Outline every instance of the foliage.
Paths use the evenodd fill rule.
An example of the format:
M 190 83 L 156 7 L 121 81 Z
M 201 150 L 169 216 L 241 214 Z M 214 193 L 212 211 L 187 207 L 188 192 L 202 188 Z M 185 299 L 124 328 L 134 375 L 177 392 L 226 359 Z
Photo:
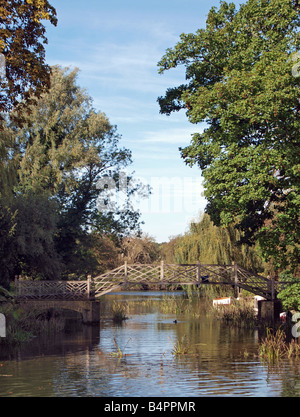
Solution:
M 198 261 L 205 264 L 230 264 L 234 261 L 247 269 L 254 270 L 258 270 L 262 268 L 260 260 L 256 253 L 252 248 L 245 244 L 240 244 L 241 234 L 234 226 L 222 227 L 218 227 L 213 224 L 208 214 L 204 214 L 198 222 L 192 222 L 189 231 L 182 236 L 177 238 L 172 244 L 175 262 L 183 264 L 188 263 L 195 263 Z
M 117 255 L 122 237 L 134 231 L 139 232 L 139 213 L 133 209 L 130 200 L 135 193 L 147 194 L 147 188 L 133 179 L 132 175 L 127 174 L 125 187 L 122 172 L 131 162 L 131 151 L 119 146 L 120 137 L 104 113 L 96 112 L 92 106 L 92 100 L 86 92 L 76 84 L 78 71 L 53 67 L 50 90 L 42 94 L 35 106 L 31 106 L 30 113 L 20 127 L 13 117 L 8 120 L 0 134 L 0 138 L 10 138 L 10 148 L 6 145 L 1 160 L 8 159 L 14 163 L 15 171 L 15 179 L 7 200 L 7 213 L 2 221 L 7 223 L 6 242 L 12 236 L 14 258 L 9 266 L 11 279 L 16 274 L 24 273 L 39 279 L 50 279 L 74 275 L 78 276 L 102 272 L 115 263 L 106 259 Z M 115 189 L 125 189 L 125 195 L 121 203 L 106 207 L 103 201 L 111 202 Z M 113 189 L 106 189 L 104 185 L 111 181 L 114 185 Z M 9 224 L 9 215 L 14 216 Z M 3 186 L 1 192 L 8 188 Z
M 226 305 L 222 305 L 214 307 L 214 317 L 216 317 L 234 325 L 250 327 L 255 327 L 257 323 L 256 315 L 254 309 L 253 303 L 253 299 L 248 300 L 241 298 L 238 300 L 233 300 L 232 304 Z
M 180 150 L 185 162 L 191 166 L 196 164 L 201 168 L 204 178 L 205 195 L 208 201 L 206 210 L 216 225 L 236 225 L 243 232 L 242 241 L 252 244 L 258 240 L 263 258 L 267 261 L 272 260 L 275 268 L 295 268 L 299 261 L 299 124 L 299 77 L 295 77 L 292 72 L 294 55 L 299 48 L 299 5 L 291 0 L 249 0 L 237 10 L 233 3 L 221 2 L 219 10 L 212 8 L 209 13 L 205 29 L 200 29 L 194 34 L 182 34 L 180 41 L 174 48 L 168 50 L 159 63 L 161 73 L 181 65 L 185 65 L 187 84 L 167 90 L 166 95 L 158 99 L 162 113 L 167 114 L 185 108 L 190 122 L 195 123 L 206 122 L 208 127 L 200 134 L 194 134 L 190 146 Z
M 6 318 L 6 338 L 0 339 L 0 345 L 18 345 L 29 341 L 33 338 L 39 335 L 44 334 L 56 333 L 61 331 L 65 328 L 66 322 L 65 318 L 63 316 L 61 311 L 57 310 L 46 311 L 42 309 L 35 308 L 35 309 L 23 307 L 16 303 L 5 303 L 5 305 L 0 306 L 0 312 L 4 314 Z M 6 292 L 8 299 L 11 294 Z
M 119 257 L 121 249 L 120 247 L 121 243 L 116 241 L 112 236 L 104 234 L 104 235 L 94 232 L 85 236 L 85 241 L 83 247 L 90 253 L 85 257 L 81 257 L 83 260 L 82 264 L 80 268 L 83 275 L 89 274 L 93 271 L 99 273 L 104 273 L 105 271 L 114 269 L 120 265 Z M 87 258 L 89 259 L 89 264 L 85 263 Z
M 13 294 L 5 288 L 1 286 L 0 287 L 0 303 L 9 301 L 13 300 Z
M 123 321 L 128 319 L 127 315 L 126 315 L 128 311 L 128 304 L 126 303 L 119 303 L 115 301 L 114 301 L 112 305 L 112 311 L 113 321 L 116 323 L 122 323 Z
M 14 269 L 14 274 L 29 276 L 33 278 L 52 279 L 57 279 L 63 267 L 61 257 L 57 251 L 55 242 L 57 231 L 57 222 L 56 203 L 52 200 L 44 193 L 37 193 L 27 192 L 27 193 L 16 195 L 10 205 L 16 214 L 15 218 L 16 224 L 13 240 L 13 250 L 18 261 Z
M 164 242 L 160 244 L 159 249 L 161 257 L 166 263 L 176 263 L 175 258 L 175 253 L 176 247 L 178 243 L 182 237 L 183 236 L 179 235 L 170 238 L 169 242 Z
M 21 121 L 21 112 L 27 109 L 28 104 L 33 103 L 36 97 L 40 96 L 42 92 L 50 86 L 50 68 L 45 62 L 45 50 L 44 46 L 47 42 L 45 26 L 40 21 L 45 20 L 56 26 L 57 22 L 56 13 L 55 9 L 45 0 L 2 0 L 0 7 L 0 53 L 5 56 L 6 77 L 0 80 L 1 89 L 0 100 L 0 114 L 10 112 L 14 107 L 16 111 L 14 114 L 15 119 Z
M 111 356 L 119 358 L 119 359 L 124 357 L 125 356 L 129 355 L 124 353 L 126 348 L 128 344 L 131 340 L 131 338 L 129 338 L 125 346 L 122 351 L 118 344 L 115 338 L 113 340 L 116 351 L 117 352 L 111 352 L 110 354 Z
M 284 289 L 279 293 L 277 297 L 281 300 L 283 308 L 286 311 L 293 310 L 300 311 L 300 279 L 298 283 L 296 279 L 291 273 L 284 272 L 281 273 L 279 282 L 283 282 L 287 283 Z
M 9 287 L 9 283 L 14 272 L 15 253 L 14 244 L 14 236 L 16 228 L 16 213 L 8 206 L 6 201 L 0 197 L 0 260 L 1 258 L 0 267 L 0 284 L 8 289 Z
M 131 263 L 150 264 L 158 260 L 159 256 L 159 248 L 157 244 L 152 237 L 145 235 L 141 237 L 135 236 L 129 237 L 125 237 L 122 241 L 121 247 L 122 253 L 122 259 Z
M 189 354 L 191 351 L 191 344 L 189 340 L 185 334 L 181 339 L 177 339 L 175 343 L 172 339 L 170 339 L 173 346 L 172 353 L 174 356 L 183 355 Z
M 271 329 L 267 329 L 267 335 L 265 339 L 260 343 L 259 348 L 259 354 L 262 359 L 272 362 L 273 361 L 277 361 L 285 357 L 291 358 L 292 357 L 299 357 L 300 353 L 300 346 L 294 339 L 288 344 L 286 340 L 286 335 L 282 329 L 277 329 L 275 332 Z
M 16 176 L 17 162 L 13 157 L 15 151 L 14 148 L 14 139 L 10 132 L 6 131 L 2 133 L 0 128 L 0 197 L 6 197 L 11 195 L 11 190 L 14 185 L 16 180 Z

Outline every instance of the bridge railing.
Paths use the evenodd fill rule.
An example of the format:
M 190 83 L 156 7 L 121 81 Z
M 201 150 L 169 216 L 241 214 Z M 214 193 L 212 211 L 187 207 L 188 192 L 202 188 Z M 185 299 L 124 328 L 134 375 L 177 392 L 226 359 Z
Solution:
M 163 262 L 159 264 L 129 264 L 125 264 L 111 271 L 109 271 L 96 277 L 92 280 L 90 275 L 86 281 L 42 281 L 16 280 L 16 297 L 20 299 L 39 299 L 43 300 L 52 299 L 76 300 L 83 299 L 92 299 L 100 297 L 120 287 L 141 284 L 164 285 L 201 285 L 205 284 L 218 285 L 229 285 L 236 289 L 240 288 L 261 296 L 269 300 L 274 300 L 277 294 L 283 287 L 283 283 L 279 283 L 252 272 L 246 270 L 235 263 L 231 265 L 198 264 L 167 264 Z
M 126 263 L 120 267 L 94 278 L 94 282 L 99 283 L 103 283 L 108 281 L 117 283 L 121 281 L 128 284 L 135 284 L 146 282 L 156 283 L 181 284 L 185 283 L 189 284 L 205 282 L 209 275 L 217 283 L 232 283 L 234 271 L 234 267 L 231 265 L 203 265 L 199 263 L 195 264 L 167 264 L 162 262 L 159 264 L 128 264 Z
M 37 281 L 17 279 L 15 281 L 15 295 L 17 299 L 23 299 L 27 300 L 31 299 L 50 300 L 54 299 L 73 300 L 84 300 L 92 298 L 91 280 L 89 276 L 86 281 Z
M 119 286 L 141 284 L 182 285 L 188 285 L 195 284 L 199 286 L 203 284 L 220 285 L 229 285 L 235 288 L 242 288 L 255 294 L 260 295 L 267 299 L 274 299 L 278 291 L 274 281 L 252 272 L 246 270 L 235 263 L 228 265 L 202 264 L 199 262 L 195 264 L 167 264 L 163 262 L 159 264 L 125 264 L 120 267 L 94 278 L 95 292 L 96 298 Z

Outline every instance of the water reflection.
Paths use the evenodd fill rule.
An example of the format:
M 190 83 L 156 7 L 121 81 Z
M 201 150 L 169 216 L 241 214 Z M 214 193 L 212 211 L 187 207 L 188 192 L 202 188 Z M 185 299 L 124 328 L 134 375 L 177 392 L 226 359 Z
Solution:
M 300 396 L 300 365 L 296 362 L 285 361 L 276 367 L 263 364 L 257 356 L 258 335 L 256 330 L 252 330 L 225 326 L 210 316 L 197 304 L 197 315 L 190 308 L 187 314 L 167 312 L 166 302 L 162 293 L 129 293 L 105 296 L 102 304 L 109 305 L 113 300 L 129 303 L 129 319 L 121 325 L 114 324 L 111 319 L 103 317 L 100 327 L 84 326 L 76 332 L 51 338 L 35 340 L 32 344 L 0 359 L 0 396 L 81 396 L 118 397 L 135 396 L 142 397 L 155 396 L 159 397 L 216 396 Z M 186 335 L 192 348 L 190 355 L 179 356 L 175 357 L 172 353 L 172 343 Z M 114 340 L 124 355 L 121 357 L 116 356 L 116 347 Z M 178 305 L 182 302 L 178 298 Z

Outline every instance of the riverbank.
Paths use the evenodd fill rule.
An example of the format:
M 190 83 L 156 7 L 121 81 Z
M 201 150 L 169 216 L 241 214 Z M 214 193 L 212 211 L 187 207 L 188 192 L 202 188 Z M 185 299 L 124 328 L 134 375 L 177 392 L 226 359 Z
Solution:
M 22 307 L 17 303 L 12 302 L 0 304 L 0 312 L 4 315 L 6 323 L 6 338 L 0 338 L 0 345 L 7 346 L 22 345 L 20 344 L 29 343 L 32 339 L 42 335 L 49 336 L 66 331 L 69 325 L 75 326 L 78 321 L 80 324 L 80 317 L 77 313 L 60 309 L 49 309 L 45 310 L 39 309 L 31 309 Z

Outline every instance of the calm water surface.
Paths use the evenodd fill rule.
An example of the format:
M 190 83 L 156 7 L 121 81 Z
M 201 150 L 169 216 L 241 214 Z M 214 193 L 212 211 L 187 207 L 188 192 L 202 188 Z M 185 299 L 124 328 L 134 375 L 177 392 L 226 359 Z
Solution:
M 257 330 L 242 329 L 226 326 L 215 320 L 198 307 L 197 312 L 181 313 L 184 303 L 180 294 L 172 295 L 177 306 L 176 314 L 166 309 L 165 293 L 147 292 L 145 293 L 128 293 L 107 295 L 103 303 L 107 308 L 112 301 L 129 305 L 128 320 L 121 325 L 114 324 L 110 318 L 103 318 L 100 326 L 83 326 L 80 330 L 51 338 L 35 339 L 30 345 L 8 353 L 0 352 L 0 397 L 18 396 L 79 397 L 97 396 L 102 397 L 188 397 L 211 396 L 252 396 L 265 397 L 300 396 L 300 361 L 284 361 L 277 365 L 267 365 L 262 363 L 257 356 L 258 338 Z M 186 336 L 192 348 L 191 354 L 175 356 L 173 352 L 174 343 Z M 117 345 L 122 352 L 124 357 L 117 357 Z

